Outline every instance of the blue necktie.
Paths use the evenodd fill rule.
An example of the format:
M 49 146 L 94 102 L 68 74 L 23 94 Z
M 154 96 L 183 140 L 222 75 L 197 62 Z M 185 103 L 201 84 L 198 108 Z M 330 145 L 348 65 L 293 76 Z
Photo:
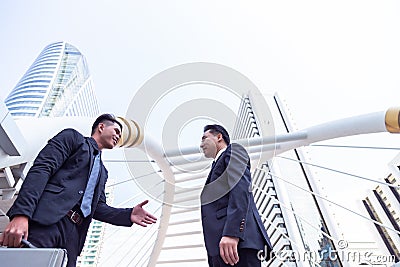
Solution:
M 98 153 L 95 157 L 91 172 L 88 181 L 86 189 L 82 200 L 81 207 L 80 207 L 84 217 L 87 217 L 91 212 L 91 207 L 94 191 L 99 173 L 100 165 L 100 153 Z

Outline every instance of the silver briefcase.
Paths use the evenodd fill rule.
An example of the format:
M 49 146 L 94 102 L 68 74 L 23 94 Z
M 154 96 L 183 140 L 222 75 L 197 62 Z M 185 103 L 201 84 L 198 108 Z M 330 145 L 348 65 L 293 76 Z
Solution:
M 67 263 L 67 254 L 65 249 L 45 248 L 0 248 L 0 265 L 6 267 L 27 267 L 25 266 L 34 267 L 65 267 Z

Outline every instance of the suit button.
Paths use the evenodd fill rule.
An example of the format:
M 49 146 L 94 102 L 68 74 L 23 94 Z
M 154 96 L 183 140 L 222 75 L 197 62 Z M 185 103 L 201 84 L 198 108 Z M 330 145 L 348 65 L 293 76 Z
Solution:
M 81 190 L 77 193 L 81 194 L 85 193 Z

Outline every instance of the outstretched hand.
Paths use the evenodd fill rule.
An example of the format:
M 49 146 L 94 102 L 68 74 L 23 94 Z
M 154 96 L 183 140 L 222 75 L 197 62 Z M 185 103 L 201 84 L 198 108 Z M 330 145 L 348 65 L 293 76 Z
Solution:
M 132 222 L 144 227 L 145 227 L 149 224 L 152 224 L 156 222 L 157 220 L 157 218 L 145 210 L 144 211 L 143 206 L 147 204 L 150 201 L 146 200 L 144 201 L 133 208 L 130 218 Z

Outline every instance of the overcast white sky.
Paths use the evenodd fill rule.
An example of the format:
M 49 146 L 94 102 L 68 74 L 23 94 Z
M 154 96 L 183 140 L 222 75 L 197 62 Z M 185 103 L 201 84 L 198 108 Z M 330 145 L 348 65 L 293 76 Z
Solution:
M 150 78 L 163 70 L 180 64 L 200 61 L 219 63 L 235 69 L 245 75 L 256 84 L 261 91 L 272 93 L 277 92 L 286 100 L 299 129 L 339 118 L 383 110 L 393 106 L 399 106 L 400 86 L 400 2 L 396 1 L 192 1 L 76 1 L 16 1 L 6 0 L 0 2 L 0 59 L 0 98 L 4 99 L 46 45 L 56 41 L 66 41 L 74 45 L 86 56 L 100 103 L 102 111 L 124 115 L 136 91 Z M 331 157 L 332 149 L 327 149 L 328 158 L 318 157 L 317 161 L 322 164 L 374 178 L 386 176 L 385 170 L 387 162 L 396 155 L 396 151 L 358 151 L 359 155 L 352 158 L 354 167 L 341 166 L 344 160 L 341 156 Z M 371 146 L 400 147 L 399 136 L 374 135 L 351 140 L 349 144 Z M 378 171 L 374 173 L 370 161 L 377 166 Z
M 300 126 L 307 126 L 319 122 L 354 114 L 384 109 L 392 105 L 397 105 L 400 66 L 399 3 L 395 1 L 337 1 L 333 2 L 317 1 L 258 1 L 254 3 L 245 1 L 203 1 L 196 3 L 192 1 L 48 1 L 4 1 L 0 2 L 1 38 L 0 49 L 1 57 L 0 75 L 1 97 L 6 96 L 42 49 L 51 42 L 65 40 L 76 46 L 87 58 L 101 104 L 102 109 L 123 114 L 137 89 L 152 76 L 168 68 L 179 64 L 198 61 L 214 62 L 232 67 L 250 78 L 260 89 L 280 93 L 287 99 Z

